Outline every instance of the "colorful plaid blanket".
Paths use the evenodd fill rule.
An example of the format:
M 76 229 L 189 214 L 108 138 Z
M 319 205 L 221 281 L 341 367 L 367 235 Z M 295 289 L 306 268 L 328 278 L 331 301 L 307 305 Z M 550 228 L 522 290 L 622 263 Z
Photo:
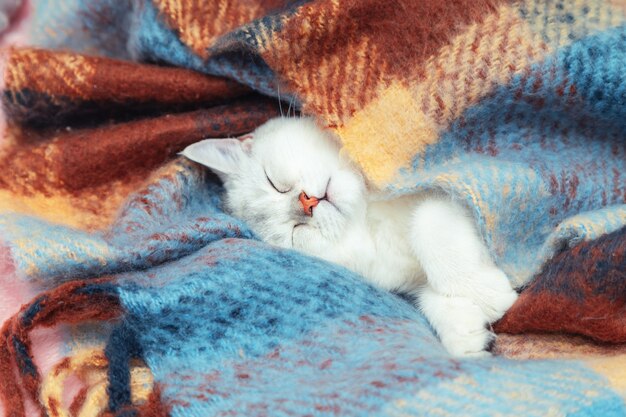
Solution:
M 0 398 L 5 416 L 332 416 L 626 416 L 626 76 L 626 3 L 622 0 L 549 0 L 357 1 L 43 0 L 24 3 L 17 24 L 29 39 L 5 52 L 3 85 L 4 131 L 0 146 L 0 312 L 3 322 L 0 349 Z M 373 185 L 395 195 L 438 187 L 469 205 L 494 258 L 522 291 L 519 300 L 495 328 L 499 334 L 492 359 L 458 360 L 449 358 L 418 311 L 400 295 L 380 292 L 343 268 L 258 242 L 245 224 L 222 212 L 218 179 L 175 153 L 199 139 L 242 134 L 279 113 L 279 98 L 332 128 Z

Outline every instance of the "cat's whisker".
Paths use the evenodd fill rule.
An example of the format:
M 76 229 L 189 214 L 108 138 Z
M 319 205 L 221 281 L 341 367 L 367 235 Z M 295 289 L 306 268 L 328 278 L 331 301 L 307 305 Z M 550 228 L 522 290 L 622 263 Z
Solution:
M 289 105 L 287 113 L 287 118 L 290 118 L 290 114 L 292 107 L 292 106 L 294 103 L 294 96 L 292 96 L 289 102 Z M 294 108 L 294 119 L 295 117 L 295 106 Z
M 293 109 L 292 107 L 293 113 L 293 118 L 295 118 L 297 117 L 296 112 L 296 105 L 295 100 L 296 102 L 296 97 L 294 94 L 292 97 Z
M 277 83 L 277 89 L 278 101 L 280 113 L 282 118 L 284 118 L 284 115 L 282 107 L 282 102 L 280 94 L 280 85 L 281 84 Z

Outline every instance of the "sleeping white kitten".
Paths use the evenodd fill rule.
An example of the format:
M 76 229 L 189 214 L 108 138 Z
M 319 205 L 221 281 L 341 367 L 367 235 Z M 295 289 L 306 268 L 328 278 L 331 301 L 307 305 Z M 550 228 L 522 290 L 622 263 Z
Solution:
M 347 267 L 383 289 L 411 292 L 417 295 L 417 303 L 449 352 L 456 356 L 488 356 L 486 349 L 494 336 L 487 326 L 500 318 L 518 297 L 504 273 L 493 263 L 470 215 L 463 206 L 444 195 L 429 193 L 389 200 L 368 191 L 363 178 L 358 169 L 340 153 L 340 147 L 328 131 L 322 129 L 310 118 L 277 118 L 269 121 L 250 134 L 238 139 L 208 139 L 187 147 L 182 154 L 188 158 L 209 167 L 222 178 L 225 188 L 225 206 L 230 213 L 246 222 L 259 237 L 270 244 L 298 250 Z

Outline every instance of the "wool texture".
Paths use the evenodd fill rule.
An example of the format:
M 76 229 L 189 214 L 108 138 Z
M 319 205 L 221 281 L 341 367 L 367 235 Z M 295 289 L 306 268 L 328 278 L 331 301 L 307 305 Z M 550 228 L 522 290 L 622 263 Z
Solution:
M 373 0 L 253 1 L 215 0 L 35 0 L 25 3 L 23 24 L 30 24 L 28 45 L 4 51 L 2 104 L 7 126 L 0 142 L 0 299 L 4 300 L 0 350 L 0 398 L 6 416 L 117 417 L 402 415 L 543 416 L 549 410 L 559 415 L 623 417 L 626 413 L 626 139 L 626 2 L 622 0 L 469 0 L 384 2 Z M 395 196 L 431 189 L 443 190 L 469 207 L 493 258 L 521 291 L 520 299 L 494 328 L 499 334 L 492 359 L 457 360 L 448 356 L 417 309 L 400 296 L 375 289 L 346 269 L 259 242 L 245 224 L 222 211 L 220 181 L 201 167 L 175 155 L 198 139 L 241 135 L 280 113 L 280 99 L 332 129 L 373 186 Z M 49 357 L 66 356 L 52 367 L 34 354 L 41 329 L 57 332 Z

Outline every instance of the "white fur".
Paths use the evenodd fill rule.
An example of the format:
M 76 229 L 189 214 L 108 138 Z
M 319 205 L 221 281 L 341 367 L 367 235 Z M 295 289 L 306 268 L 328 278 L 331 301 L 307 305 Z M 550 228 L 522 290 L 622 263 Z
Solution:
M 329 132 L 321 130 L 311 118 L 280 118 L 271 120 L 254 131 L 251 139 L 209 139 L 190 146 L 182 154 L 212 169 L 223 179 L 226 191 L 225 202 L 228 211 L 247 222 L 258 236 L 269 243 L 298 250 L 347 267 L 383 289 L 413 292 L 417 295 L 418 304 L 449 352 L 456 356 L 487 356 L 485 349 L 494 336 L 486 327 L 500 318 L 518 297 L 504 273 L 493 263 L 471 217 L 465 208 L 447 196 L 429 193 L 385 201 L 368 192 L 363 177 L 354 165 L 340 154 L 340 147 Z M 311 197 L 324 198 L 313 210 L 313 216 L 306 216 L 298 197 L 302 191 Z

